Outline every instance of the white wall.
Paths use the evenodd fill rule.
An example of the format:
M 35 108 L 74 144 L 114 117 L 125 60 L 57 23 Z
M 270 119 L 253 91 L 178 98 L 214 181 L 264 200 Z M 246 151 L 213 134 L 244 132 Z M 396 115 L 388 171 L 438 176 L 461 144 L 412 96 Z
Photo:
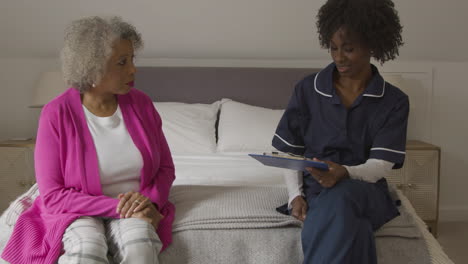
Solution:
M 37 123 L 37 119 L 40 109 L 29 108 L 33 94 L 33 89 L 39 78 L 41 72 L 53 69 L 59 69 L 58 59 L 46 58 L 0 58 L 0 82 L 1 86 L 0 91 L 0 140 L 19 137 L 31 137 L 35 134 Z
M 2 37 L 0 44 L 0 57 L 50 57 L 55 55 L 62 44 L 63 29 L 74 19 L 97 14 L 118 14 L 135 25 L 141 32 L 147 45 L 141 56 L 157 58 L 179 58 L 280 59 L 327 59 L 327 54 L 320 49 L 316 35 L 315 19 L 318 9 L 326 0 L 199 0 L 195 1 L 145 0 L 109 0 L 105 1 L 87 0 L 74 1 L 52 0 L 29 1 L 25 0 L 2 0 L 0 11 L 0 30 Z M 468 7 L 468 1 L 452 0 L 394 0 L 404 28 L 403 35 L 406 44 L 402 47 L 400 58 L 406 60 L 435 60 L 468 61 L 468 52 L 464 52 L 468 34 L 468 18 L 466 14 Z
M 458 63 L 448 62 L 446 63 L 438 63 L 434 71 L 434 98 L 432 106 L 433 122 L 432 130 L 433 138 L 432 142 L 442 147 L 440 199 L 441 208 L 440 213 L 442 219 L 455 220 L 468 220 L 468 139 L 468 105 L 467 101 L 468 97 L 468 85 L 467 81 L 468 71 L 468 62 Z

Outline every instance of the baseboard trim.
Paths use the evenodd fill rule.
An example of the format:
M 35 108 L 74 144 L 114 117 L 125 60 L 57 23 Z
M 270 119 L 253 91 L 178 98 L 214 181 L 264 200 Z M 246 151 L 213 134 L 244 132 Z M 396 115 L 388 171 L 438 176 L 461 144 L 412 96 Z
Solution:
M 448 222 L 468 221 L 468 207 L 445 207 L 439 209 L 439 221 Z

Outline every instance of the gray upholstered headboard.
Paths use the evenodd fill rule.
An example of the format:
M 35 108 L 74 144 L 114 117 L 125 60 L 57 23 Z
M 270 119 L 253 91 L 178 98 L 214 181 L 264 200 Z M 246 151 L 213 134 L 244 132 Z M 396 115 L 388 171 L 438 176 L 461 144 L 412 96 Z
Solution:
M 229 98 L 243 103 L 275 109 L 285 108 L 296 83 L 303 78 L 308 75 L 318 71 L 318 69 L 292 68 L 240 68 L 208 67 L 138 67 L 136 75 L 135 87 L 143 91 L 151 97 L 153 101 L 166 102 L 170 101 L 174 102 L 195 103 L 211 103 L 222 98 Z

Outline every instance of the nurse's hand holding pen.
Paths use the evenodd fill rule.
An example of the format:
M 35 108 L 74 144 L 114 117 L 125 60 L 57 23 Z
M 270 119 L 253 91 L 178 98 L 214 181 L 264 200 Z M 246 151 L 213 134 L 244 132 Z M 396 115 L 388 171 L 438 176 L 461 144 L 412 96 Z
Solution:
M 312 159 L 315 161 L 327 163 L 329 167 L 328 171 L 321 170 L 311 167 L 306 168 L 309 173 L 325 188 L 330 188 L 343 179 L 349 178 L 349 174 L 345 167 L 339 164 L 329 161 L 324 161 L 314 158 Z

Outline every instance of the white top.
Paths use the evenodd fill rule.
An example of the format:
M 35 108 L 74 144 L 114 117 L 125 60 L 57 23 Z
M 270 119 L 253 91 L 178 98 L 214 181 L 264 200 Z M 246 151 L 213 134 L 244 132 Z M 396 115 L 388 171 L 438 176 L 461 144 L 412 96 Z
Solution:
M 374 183 L 380 179 L 388 176 L 390 173 L 394 165 L 394 163 L 383 160 L 377 159 L 368 159 L 365 163 L 360 165 L 354 166 L 344 166 L 347 170 L 349 174 L 350 178 Z M 287 187 L 289 199 L 288 203 L 288 207 L 291 208 L 291 203 L 294 198 L 300 195 L 304 196 L 303 189 L 303 181 L 302 172 L 297 171 L 293 170 L 284 170 L 284 177 Z
M 140 152 L 135 145 L 125 125 L 119 105 L 116 111 L 112 116 L 104 117 L 98 117 L 92 113 L 83 105 L 84 112 L 87 120 L 88 127 L 90 131 L 96 148 L 103 194 L 107 196 L 116 198 L 119 193 L 125 193 L 129 191 L 138 191 L 139 189 L 141 170 L 143 166 L 143 159 Z

